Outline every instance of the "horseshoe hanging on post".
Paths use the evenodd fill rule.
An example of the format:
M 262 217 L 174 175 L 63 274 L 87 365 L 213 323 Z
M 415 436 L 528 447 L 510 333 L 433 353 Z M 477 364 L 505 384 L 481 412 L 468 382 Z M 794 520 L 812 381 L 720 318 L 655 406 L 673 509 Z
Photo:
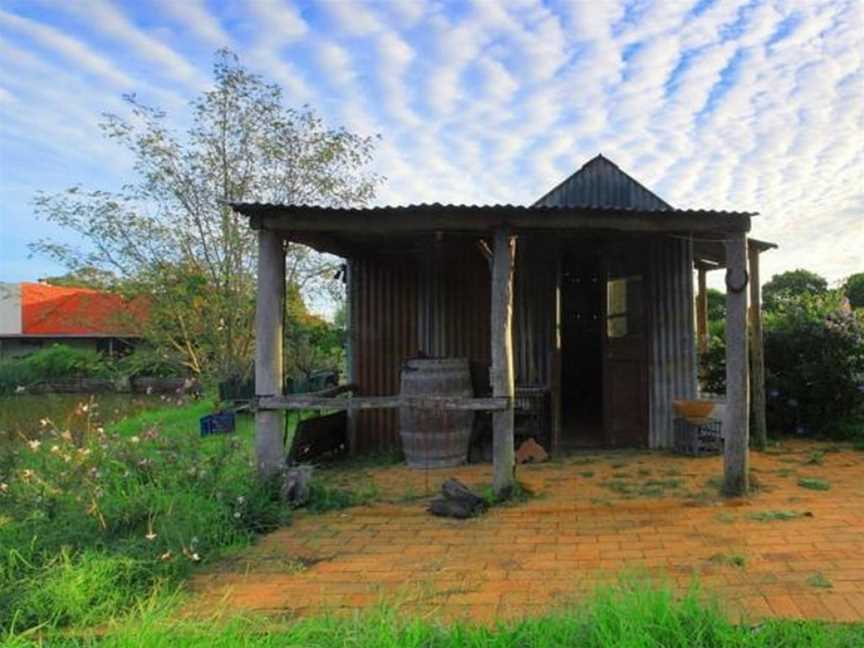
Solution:
M 740 293 L 746 288 L 749 282 L 749 275 L 746 269 L 741 269 L 738 273 L 732 268 L 727 268 L 725 276 L 725 284 L 728 290 L 734 293 Z M 738 274 L 739 276 L 734 276 Z

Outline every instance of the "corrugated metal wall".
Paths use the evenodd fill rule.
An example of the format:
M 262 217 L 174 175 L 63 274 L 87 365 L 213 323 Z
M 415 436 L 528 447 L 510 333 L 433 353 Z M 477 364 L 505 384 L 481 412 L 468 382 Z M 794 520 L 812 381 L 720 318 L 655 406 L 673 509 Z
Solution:
M 672 400 L 676 398 L 692 398 L 696 396 L 697 374 L 694 323 L 693 262 L 691 241 L 670 238 L 653 240 L 650 245 L 651 283 L 651 296 L 650 303 L 652 324 L 649 390 L 649 443 L 652 448 L 671 447 L 673 443 L 673 419 Z
M 418 348 L 417 333 L 417 267 L 413 257 L 395 257 L 357 258 L 351 260 L 350 279 L 350 299 L 352 370 L 351 379 L 358 384 L 360 396 L 394 395 L 399 392 L 399 371 L 404 359 L 415 354 Z M 394 410 L 369 410 L 357 413 L 357 450 L 361 452 L 386 450 L 398 446 L 398 412 Z
M 550 353 L 554 346 L 554 331 L 556 316 L 557 246 L 547 240 L 524 236 L 517 241 L 516 266 L 514 281 L 514 311 L 513 328 L 514 334 L 515 376 L 516 384 L 522 386 L 547 386 L 549 382 L 549 367 Z
M 466 357 L 479 367 L 488 367 L 491 360 L 490 341 L 490 282 L 487 262 L 472 240 L 449 239 L 434 244 L 418 258 L 410 256 L 369 257 L 352 260 L 350 280 L 351 353 L 352 380 L 358 384 L 360 395 L 392 395 L 400 392 L 399 378 L 402 362 L 420 351 L 431 356 Z M 361 452 L 399 447 L 397 410 L 359 412 L 357 422 L 357 450 Z

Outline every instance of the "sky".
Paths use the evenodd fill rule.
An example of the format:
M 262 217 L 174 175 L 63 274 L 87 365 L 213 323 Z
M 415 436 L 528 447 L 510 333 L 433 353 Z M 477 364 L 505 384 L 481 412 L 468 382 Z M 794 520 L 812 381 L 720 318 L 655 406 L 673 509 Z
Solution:
M 113 190 L 134 178 L 131 155 L 104 138 L 97 125 L 103 112 L 124 112 L 122 94 L 135 92 L 141 101 L 164 108 L 179 127 L 189 123 L 188 101 L 210 85 L 215 50 L 228 46 L 245 66 L 282 86 L 289 105 L 311 104 L 331 126 L 344 126 L 362 135 L 381 134 L 373 169 L 386 177 L 375 204 L 430 202 L 529 204 L 600 152 L 676 207 L 756 211 L 751 235 L 781 245 L 763 256 L 763 277 L 804 266 L 835 282 L 864 266 L 864 1 L 585 0 L 573 2 L 534 0 L 429 1 L 155 0 L 120 1 L 98 0 L 0 0 L 0 281 L 32 280 L 63 271 L 44 258 L 31 258 L 26 244 L 44 236 L 75 240 L 34 215 L 32 200 L 37 191 L 57 192 L 72 185 Z

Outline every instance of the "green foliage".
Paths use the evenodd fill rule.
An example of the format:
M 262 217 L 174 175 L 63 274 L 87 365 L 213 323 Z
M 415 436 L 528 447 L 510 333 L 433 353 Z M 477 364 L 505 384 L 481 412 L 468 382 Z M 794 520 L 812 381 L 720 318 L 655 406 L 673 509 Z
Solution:
M 833 585 L 829 579 L 825 577 L 822 573 L 818 572 L 808 577 L 806 581 L 808 585 L 812 587 L 825 589 L 829 589 L 833 588 Z
M 770 430 L 781 433 L 818 434 L 831 433 L 843 421 L 864 415 L 864 313 L 854 313 L 842 307 L 842 295 L 834 292 L 816 296 L 807 295 L 785 301 L 775 313 L 766 314 L 764 339 L 766 370 L 767 412 Z
M 815 273 L 802 269 L 798 269 L 774 275 L 762 288 L 763 304 L 766 311 L 773 311 L 778 309 L 784 302 L 796 300 L 804 296 L 813 296 L 826 293 L 828 289 L 827 280 Z
M 519 648 L 648 648 L 778 648 L 856 648 L 864 643 L 864 624 L 837 625 L 817 622 L 768 619 L 755 625 L 746 622 L 733 625 L 717 602 L 705 598 L 695 587 L 683 596 L 676 596 L 669 587 L 633 580 L 597 591 L 583 603 L 554 610 L 542 616 L 490 626 L 460 622 L 449 624 L 411 616 L 399 607 L 379 607 L 365 614 L 303 618 L 284 624 L 254 616 L 225 619 L 175 619 L 163 608 L 147 608 L 94 639 L 56 638 L 66 646 L 117 648 L 145 646 L 152 648 L 211 648 L 299 646 L 318 648 L 353 646 L 392 648 Z M 12 647 L 30 645 L 25 637 L 9 639 Z
M 803 477 L 798 480 L 798 486 L 812 490 L 827 491 L 831 489 L 831 483 L 825 480 L 824 479 Z
M 118 289 L 148 299 L 150 317 L 136 322 L 139 331 L 157 348 L 169 349 L 182 356 L 184 365 L 193 373 L 225 377 L 245 372 L 254 349 L 253 330 L 257 243 L 246 217 L 233 212 L 228 202 L 267 202 L 340 206 L 367 205 L 381 179 L 369 170 L 376 139 L 328 127 L 311 108 L 294 109 L 287 106 L 281 88 L 244 68 L 233 53 L 224 49 L 216 54 L 212 87 L 191 100 L 189 115 L 176 121 L 190 126 L 179 132 L 163 110 L 143 104 L 133 95 L 127 95 L 128 115 L 107 114 L 100 126 L 109 140 L 132 154 L 134 174 L 119 192 L 73 187 L 62 193 L 36 195 L 36 208 L 48 221 L 74 235 L 62 238 L 84 241 L 83 249 L 51 238 L 38 241 L 30 247 L 69 268 L 72 279 L 95 273 L 114 273 Z M 302 245 L 287 244 L 286 283 L 310 292 L 341 294 L 342 287 L 332 280 L 339 263 Z
M 329 485 L 313 479 L 310 485 L 309 499 L 305 505 L 305 509 L 313 513 L 322 513 L 370 503 L 377 498 L 378 492 L 375 486 L 371 485 L 355 490 L 350 490 Z
M 184 364 L 184 357 L 180 354 L 167 348 L 156 349 L 149 345 L 142 345 L 117 361 L 117 370 L 121 375 L 133 378 L 137 376 L 158 377 L 172 377 L 183 376 L 189 373 L 190 369 Z
M 249 422 L 243 422 L 237 435 L 201 438 L 198 434 L 198 418 L 213 408 L 208 402 L 147 412 L 105 431 L 97 427 L 81 439 L 45 421 L 40 440 L 33 440 L 0 455 L 0 628 L 14 623 L 19 630 L 41 624 L 82 626 L 100 622 L 124 612 L 130 605 L 160 588 L 174 588 L 196 563 L 212 560 L 228 547 L 247 543 L 258 533 L 272 529 L 287 520 L 284 508 L 271 495 L 275 490 L 255 477 L 252 466 Z
M 843 290 L 850 303 L 852 308 L 864 308 L 864 272 L 860 272 L 849 276 L 844 283 Z
M 289 286 L 286 303 L 285 340 L 286 372 L 297 384 L 307 382 L 315 371 L 322 370 L 344 371 L 345 356 L 344 351 L 345 329 L 309 313 L 297 286 Z
M 725 320 L 726 312 L 726 296 L 724 292 L 713 288 L 707 288 L 708 316 L 709 322 L 719 322 Z
M 746 566 L 746 557 L 739 554 L 727 554 L 720 553 L 712 555 L 709 559 L 709 561 L 717 565 L 722 565 L 743 568 Z
M 763 336 L 766 371 L 767 418 L 769 431 L 774 434 L 828 435 L 840 439 L 855 438 L 864 427 L 864 311 L 851 311 L 843 305 L 843 296 L 836 290 L 820 294 L 805 294 L 785 297 L 772 312 L 765 312 Z M 721 330 L 719 335 L 712 336 L 708 352 L 700 357 L 700 375 L 704 390 L 716 393 L 725 393 L 725 341 Z
M 749 519 L 761 522 L 786 521 L 796 519 L 803 517 L 812 517 L 811 513 L 807 512 L 785 511 L 781 510 L 779 511 L 764 511 L 752 513 L 748 515 Z
M 14 390 L 19 386 L 25 386 L 46 381 L 58 381 L 82 378 L 109 378 L 113 373 L 109 362 L 97 350 L 81 349 L 59 344 L 55 344 L 23 357 L 10 359 L 0 362 L 0 393 Z

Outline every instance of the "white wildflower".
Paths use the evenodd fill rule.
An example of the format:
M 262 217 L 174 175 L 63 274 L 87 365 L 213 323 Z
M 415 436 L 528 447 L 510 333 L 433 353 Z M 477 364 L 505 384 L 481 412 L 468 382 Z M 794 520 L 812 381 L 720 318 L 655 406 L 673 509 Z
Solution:
M 46 427 L 50 422 L 50 419 L 46 418 L 42 418 L 41 420 L 40 418 L 40 424 L 42 427 Z
M 137 436 L 133 436 L 130 438 L 130 442 L 134 444 L 138 444 L 140 442 L 140 438 Z
M 0 493 L 4 493 L 8 492 L 9 487 L 8 484 L 4 482 L 0 482 Z
M 145 537 L 148 541 L 152 541 L 156 539 L 157 535 L 156 533 L 151 530 L 145 536 Z
M 60 434 L 61 438 L 62 438 L 67 441 L 71 441 L 72 439 L 72 435 L 70 431 L 69 430 L 65 430 Z
M 28 442 L 30 449 L 37 452 L 41 445 L 41 441 L 37 440 L 32 440 Z
M 234 513 L 234 518 L 236 519 L 240 519 L 241 515 L 242 514 L 238 511 Z
M 60 447 L 57 445 L 52 445 L 51 449 L 50 447 L 50 452 L 54 454 L 56 454 L 60 452 Z
M 160 556 L 160 560 L 165 561 L 170 560 L 172 556 L 172 554 L 170 550 L 168 550 Z
M 241 495 L 237 497 L 237 502 L 241 504 L 243 504 L 245 501 L 245 497 Z

